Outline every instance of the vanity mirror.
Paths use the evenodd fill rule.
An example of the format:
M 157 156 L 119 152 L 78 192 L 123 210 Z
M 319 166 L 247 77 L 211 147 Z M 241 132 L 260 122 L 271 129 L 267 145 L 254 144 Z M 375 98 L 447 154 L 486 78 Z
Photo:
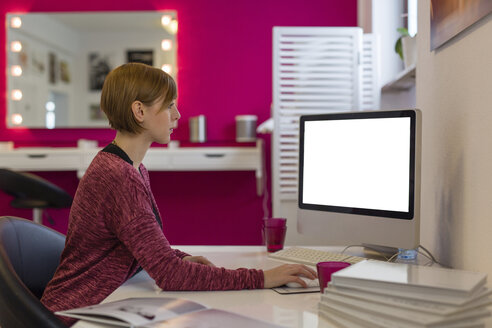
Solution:
M 108 127 L 107 121 L 99 106 L 100 93 L 105 76 L 112 69 L 126 62 L 143 62 L 162 69 L 174 76 L 176 72 L 176 40 L 177 26 L 176 12 L 111 12 L 7 14 L 7 124 L 9 128 L 24 127 L 35 128 Z

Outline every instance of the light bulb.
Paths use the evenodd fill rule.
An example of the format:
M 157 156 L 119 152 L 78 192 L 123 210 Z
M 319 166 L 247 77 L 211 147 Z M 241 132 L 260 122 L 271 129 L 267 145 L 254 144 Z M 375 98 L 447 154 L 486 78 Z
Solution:
M 11 94 L 12 100 L 18 101 L 21 100 L 23 95 L 21 90 L 17 89 L 13 89 Z
M 172 34 L 176 34 L 178 29 L 178 24 L 177 19 L 176 21 L 175 19 L 171 21 L 170 25 L 170 29 Z
M 12 124 L 16 125 L 20 125 L 22 123 L 23 119 L 22 115 L 20 114 L 12 114 L 11 119 Z
M 54 102 L 52 101 L 48 101 L 47 103 L 46 101 L 45 107 L 46 111 L 51 112 L 53 112 L 55 110 L 55 106 L 56 107 Z
M 167 26 L 171 23 L 172 17 L 169 15 L 163 15 L 161 19 L 161 23 L 163 26 Z
M 16 76 L 17 77 L 22 75 L 22 67 L 19 65 L 14 65 L 12 66 L 11 67 L 11 74 L 12 76 Z
M 53 129 L 55 126 L 55 113 L 53 112 L 47 112 L 46 115 L 46 128 L 49 129 Z
M 167 51 L 171 50 L 172 46 L 172 40 L 166 39 L 164 40 L 162 40 L 161 46 L 162 50 Z
M 162 65 L 161 69 L 165 72 L 169 74 L 173 73 L 172 72 L 172 66 L 169 64 L 165 64 L 163 65 Z
M 22 22 L 21 18 L 16 16 L 17 17 L 12 17 L 10 22 L 11 24 L 9 25 L 13 28 L 20 28 L 22 26 Z
M 20 41 L 15 41 L 11 42 L 11 51 L 14 52 L 20 52 L 22 49 L 22 45 Z

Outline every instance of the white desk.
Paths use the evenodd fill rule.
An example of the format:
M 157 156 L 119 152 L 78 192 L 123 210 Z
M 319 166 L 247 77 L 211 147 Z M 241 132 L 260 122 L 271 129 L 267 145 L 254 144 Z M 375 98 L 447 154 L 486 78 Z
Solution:
M 105 301 L 112 301 L 132 297 L 157 297 L 162 296 L 191 299 L 209 307 L 230 311 L 286 327 L 319 328 L 332 327 L 321 318 L 318 322 L 317 308 L 320 297 L 320 293 L 311 293 L 282 295 L 270 289 L 258 290 L 187 292 L 164 292 L 158 291 L 154 282 L 145 272 L 141 272 L 129 280 L 109 296 Z M 179 249 L 194 255 L 204 255 L 216 265 L 232 269 L 241 267 L 267 269 L 282 264 L 267 258 L 265 247 L 255 246 L 175 246 Z M 98 325 L 80 321 L 72 327 L 78 328 L 89 327 L 108 327 L 103 325 Z
M 117 300 L 132 297 L 172 297 L 189 299 L 200 303 L 211 308 L 226 310 L 286 327 L 301 328 L 334 328 L 331 324 L 322 318 L 318 318 L 317 309 L 320 298 L 320 293 L 312 293 L 281 295 L 270 289 L 258 290 L 187 292 L 165 292 L 158 290 L 154 282 L 144 271 L 129 280 L 110 295 L 104 302 Z M 232 269 L 243 267 L 250 268 L 267 269 L 277 266 L 281 263 L 268 258 L 264 246 L 175 246 L 179 249 L 191 254 L 205 256 L 216 265 Z M 72 327 L 79 328 L 90 328 L 111 327 L 108 326 L 79 321 Z M 340 251 L 342 248 L 332 247 L 316 247 L 316 249 L 335 251 Z M 492 328 L 492 317 L 485 320 L 485 327 Z M 360 251 L 351 250 L 346 253 L 358 256 L 362 255 Z

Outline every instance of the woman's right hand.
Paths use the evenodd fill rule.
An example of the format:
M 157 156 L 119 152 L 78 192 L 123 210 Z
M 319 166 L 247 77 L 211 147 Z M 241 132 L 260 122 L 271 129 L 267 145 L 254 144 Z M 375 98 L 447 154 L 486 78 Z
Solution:
M 316 279 L 317 275 L 314 270 L 304 265 L 298 264 L 286 264 L 274 268 L 269 270 L 264 270 L 264 288 L 269 288 L 281 286 L 286 284 L 290 282 L 294 282 L 299 283 L 302 287 L 307 287 L 306 283 L 298 276 L 302 276 L 301 275 L 309 279 Z

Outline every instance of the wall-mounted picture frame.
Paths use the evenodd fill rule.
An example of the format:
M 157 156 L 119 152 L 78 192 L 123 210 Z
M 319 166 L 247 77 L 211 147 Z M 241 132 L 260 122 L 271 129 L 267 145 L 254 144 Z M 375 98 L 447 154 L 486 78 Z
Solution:
M 133 62 L 146 64 L 150 66 L 153 66 L 154 59 L 153 50 L 127 50 L 127 63 Z
M 98 91 L 102 90 L 105 78 L 114 67 L 114 62 L 113 55 L 109 53 L 105 54 L 93 52 L 88 54 L 89 64 L 89 91 Z
M 55 53 L 51 52 L 49 53 L 48 54 L 48 60 L 49 74 L 48 79 L 51 84 L 56 84 L 57 82 L 57 57 Z
M 32 71 L 35 76 L 43 76 L 45 73 L 46 66 L 45 64 L 47 60 L 46 59 L 46 52 L 45 52 L 33 49 L 31 57 L 31 61 Z
M 492 0 L 431 0 L 430 4 L 431 22 L 431 34 L 430 49 L 434 50 L 441 46 L 451 39 L 459 34 L 466 29 L 492 12 Z
M 70 75 L 70 70 L 68 62 L 64 60 L 60 60 L 59 64 L 60 72 L 60 80 L 65 83 L 69 84 L 71 80 Z

